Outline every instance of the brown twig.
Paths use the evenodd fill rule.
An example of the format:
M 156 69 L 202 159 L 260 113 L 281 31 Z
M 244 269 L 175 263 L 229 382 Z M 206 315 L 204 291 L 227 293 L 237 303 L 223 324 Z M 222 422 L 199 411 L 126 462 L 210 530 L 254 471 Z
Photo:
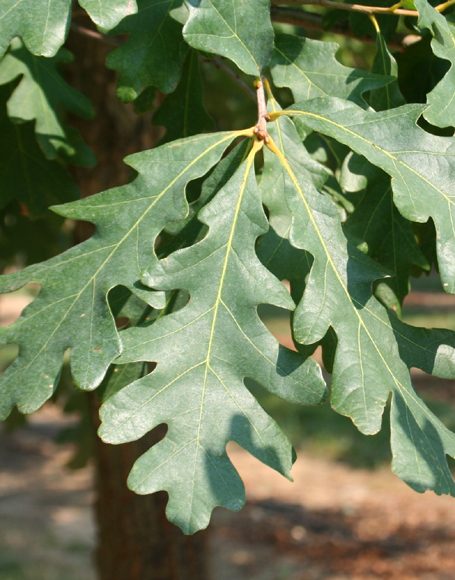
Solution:
M 256 125 L 254 129 L 255 134 L 258 139 L 266 143 L 269 141 L 269 137 L 267 129 L 267 123 L 270 119 L 267 109 L 264 88 L 264 83 L 262 79 L 258 79 L 255 84 L 256 88 L 256 93 L 258 112 L 258 120 Z
M 352 32 L 348 27 L 341 25 L 337 25 L 327 28 L 323 23 L 321 16 L 313 13 L 309 13 L 302 10 L 290 8 L 273 6 L 271 13 L 273 22 L 290 24 L 312 30 L 337 34 L 363 42 L 372 44 L 376 43 L 376 38 L 369 36 L 360 36 Z M 387 42 L 390 49 L 397 50 L 403 50 L 404 46 L 398 36 L 397 39 Z
M 367 14 L 382 14 L 418 17 L 419 15 L 418 11 L 408 9 L 400 8 L 399 3 L 389 7 L 373 6 L 358 4 L 345 3 L 334 0 L 272 0 L 272 5 L 294 5 L 301 6 L 305 5 L 318 6 L 328 8 L 362 13 Z M 455 4 L 455 0 L 449 0 L 435 7 L 438 12 L 442 12 L 451 6 Z

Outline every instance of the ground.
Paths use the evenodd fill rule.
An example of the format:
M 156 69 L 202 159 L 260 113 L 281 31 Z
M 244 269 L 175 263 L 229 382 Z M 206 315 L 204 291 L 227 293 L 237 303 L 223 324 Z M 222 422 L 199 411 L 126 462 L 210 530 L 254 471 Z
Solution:
M 247 580 L 368 579 L 373 578 L 450 580 L 455 577 L 455 506 L 452 498 L 429 494 L 419 495 L 395 478 L 386 466 L 370 471 L 300 453 L 293 470 L 294 482 L 290 482 L 270 470 L 237 447 L 231 445 L 230 454 L 245 482 L 248 496 L 247 506 L 239 514 L 216 509 L 212 524 L 211 559 L 214 580 Z M 74 472 L 65 467 L 73 453 L 71 445 L 57 443 L 53 439 L 65 420 L 56 409 L 50 406 L 35 415 L 28 426 L 13 433 L 1 435 L 0 458 L 0 579 L 6 580 L 95 580 L 91 558 L 95 538 L 95 531 L 91 511 L 93 499 L 91 466 Z

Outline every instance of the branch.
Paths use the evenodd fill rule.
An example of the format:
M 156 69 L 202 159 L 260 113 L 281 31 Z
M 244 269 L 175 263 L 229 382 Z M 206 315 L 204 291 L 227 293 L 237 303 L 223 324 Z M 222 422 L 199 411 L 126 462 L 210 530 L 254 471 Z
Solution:
M 267 111 L 267 107 L 264 90 L 264 84 L 263 79 L 258 79 L 255 84 L 256 88 L 256 92 L 258 112 L 258 120 L 256 125 L 254 129 L 254 132 L 258 139 L 268 144 L 269 138 L 267 127 L 267 122 L 270 118 Z
M 400 8 L 400 2 L 389 7 L 371 6 L 366 5 L 345 3 L 333 0 L 272 0 L 272 5 L 294 5 L 301 6 L 305 5 L 320 6 L 328 8 L 369 14 L 385 14 L 418 17 L 419 15 L 418 11 Z M 435 7 L 438 12 L 442 12 L 451 6 L 455 4 L 455 0 L 449 0 Z
M 284 23 L 324 32 L 329 32 L 342 35 L 346 37 L 353 38 L 362 42 L 374 44 L 376 42 L 375 38 L 366 35 L 361 37 L 349 30 L 348 27 L 341 25 L 332 26 L 328 29 L 323 23 L 320 15 L 314 13 L 310 13 L 297 9 L 282 7 L 272 6 L 271 15 L 274 22 Z M 403 50 L 404 44 L 398 39 L 388 42 L 388 46 L 394 50 Z

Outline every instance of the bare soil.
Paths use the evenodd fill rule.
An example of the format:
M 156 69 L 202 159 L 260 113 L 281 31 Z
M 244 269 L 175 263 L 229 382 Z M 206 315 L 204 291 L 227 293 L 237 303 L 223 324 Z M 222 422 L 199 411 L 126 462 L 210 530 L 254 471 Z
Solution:
M 229 453 L 246 484 L 248 505 L 237 515 L 218 508 L 213 517 L 211 548 L 212 577 L 216 580 L 307 580 L 314 579 L 454 579 L 455 575 L 455 506 L 453 498 L 416 494 L 384 468 L 375 471 L 355 470 L 344 465 L 301 454 L 293 469 L 294 482 L 290 482 L 263 465 L 235 445 L 230 445 Z M 29 425 L 10 434 L 0 433 L 0 579 L 5 580 L 91 580 L 95 578 L 91 557 L 97 535 L 91 515 L 92 494 L 92 467 L 72 472 L 66 466 L 72 455 L 72 446 L 55 443 L 54 437 L 66 420 L 55 407 L 48 406 L 33 417 Z

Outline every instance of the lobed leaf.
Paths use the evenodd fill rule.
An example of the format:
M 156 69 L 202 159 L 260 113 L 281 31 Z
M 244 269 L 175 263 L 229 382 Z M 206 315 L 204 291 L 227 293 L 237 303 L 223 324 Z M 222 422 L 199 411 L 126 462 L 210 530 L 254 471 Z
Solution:
M 177 312 L 163 317 L 151 325 L 129 329 L 122 333 L 124 352 L 118 362 L 151 361 L 158 363 L 155 371 L 111 396 L 101 409 L 101 437 L 109 443 L 120 443 L 137 439 L 161 423 L 168 425 L 166 437 L 142 456 L 135 464 L 129 478 L 129 486 L 139 494 L 165 490 L 169 495 L 167 517 L 188 534 L 207 526 L 212 509 L 219 504 L 237 511 L 244 503 L 243 486 L 226 453 L 226 444 L 232 439 L 271 467 L 288 476 L 293 460 L 292 447 L 272 419 L 264 412 L 244 384 L 244 378 L 253 379 L 280 396 L 295 402 L 316 405 L 324 394 L 324 384 L 316 363 L 310 359 L 305 362 L 298 354 L 281 347 L 261 322 L 257 312 L 258 305 L 264 302 L 292 310 L 294 305 L 283 285 L 262 266 L 255 253 L 255 243 L 258 236 L 267 230 L 267 221 L 262 208 L 261 197 L 255 181 L 253 162 L 258 142 L 246 158 L 211 202 L 200 211 L 199 218 L 210 228 L 205 238 L 191 247 L 175 252 L 155 265 L 147 274 L 147 284 L 158 290 L 184 289 L 190 296 L 188 304 Z
M 361 105 L 365 106 L 364 93 L 388 85 L 392 80 L 387 71 L 382 74 L 377 74 L 364 70 L 347 67 L 341 64 L 335 57 L 340 46 L 335 43 L 317 40 L 285 34 L 277 35 L 271 66 L 271 74 L 275 85 L 279 87 L 288 87 L 292 91 L 295 101 L 326 96 L 335 96 L 356 102 Z
M 78 0 L 80 6 L 85 9 L 94 23 L 103 29 L 107 30 L 111 30 L 121 21 L 126 17 L 137 12 L 138 9 L 136 0 Z
M 277 180 L 287 200 L 293 219 L 290 240 L 294 246 L 310 253 L 314 259 L 302 298 L 294 314 L 294 333 L 297 341 L 309 345 L 320 341 L 332 327 L 337 336 L 331 391 L 331 403 L 335 410 L 350 417 L 362 432 L 372 434 L 380 429 L 383 410 L 391 394 L 391 416 L 393 468 L 398 475 L 417 490 L 432 489 L 438 493 L 455 494 L 455 486 L 445 455 L 455 456 L 455 435 L 447 429 L 416 395 L 411 384 L 408 365 L 416 365 L 437 375 L 455 375 L 455 333 L 441 332 L 428 341 L 429 332 L 405 325 L 379 303 L 372 293 L 372 283 L 382 275 L 373 262 L 353 246 L 343 232 L 337 211 L 330 199 L 318 193 L 309 174 L 300 161 L 301 144 L 289 120 L 279 120 L 281 139 L 280 146 L 270 145 L 276 156 L 268 153 L 265 163 L 274 164 Z
M 36 55 L 51 57 L 55 55 L 64 42 L 69 28 L 70 20 L 71 0 L 3 0 L 0 6 L 0 57 L 4 54 L 13 38 L 20 37 L 29 51 Z
M 162 297 L 143 288 L 138 282 L 143 271 L 156 259 L 153 248 L 156 238 L 168 222 L 184 218 L 188 210 L 185 193 L 187 183 L 205 174 L 219 159 L 226 147 L 237 137 L 245 133 L 237 131 L 192 137 L 129 157 L 127 161 L 139 174 L 133 182 L 76 202 L 56 207 L 55 211 L 65 217 L 89 221 L 95 224 L 96 232 L 90 239 L 48 261 L 0 278 L 0 293 L 10 292 L 32 282 L 41 286 L 39 295 L 12 326 L 0 330 L 0 344 L 15 343 L 19 345 L 19 355 L 3 375 L 0 382 L 0 416 L 5 417 L 15 403 L 24 414 L 34 411 L 51 396 L 57 383 L 64 352 L 71 348 L 71 368 L 74 379 L 82 389 L 93 389 L 100 383 L 109 365 L 121 351 L 120 341 L 107 300 L 109 291 L 120 284 L 152 305 L 162 307 Z
M 431 136 L 415 124 L 425 108 L 420 105 L 406 105 L 379 113 L 364 110 L 352 103 L 333 98 L 323 98 L 296 105 L 287 113 L 299 117 L 306 126 L 341 141 L 392 177 L 392 187 L 395 205 L 404 217 L 414 222 L 425 222 L 431 217 L 435 224 L 437 235 L 437 255 L 444 289 L 448 292 L 455 293 L 455 193 L 453 187 L 453 176 L 455 169 L 455 138 Z
M 165 93 L 173 92 L 178 84 L 182 73 L 182 69 L 187 53 L 187 47 L 182 37 L 182 26 L 171 16 L 170 12 L 181 4 L 182 0 L 138 0 L 138 12 L 125 18 L 113 32 L 117 34 L 128 34 L 128 40 L 108 55 L 107 66 L 117 71 L 119 75 L 117 92 L 119 97 L 125 101 L 134 101 L 147 87 L 155 87 Z
M 21 78 L 7 102 L 8 115 L 14 122 L 35 121 L 35 129 L 39 145 L 48 159 L 56 159 L 60 157 L 75 164 L 92 165 L 95 161 L 93 154 L 85 144 L 77 131 L 67 126 L 61 117 L 67 112 L 86 118 L 93 116 L 93 111 L 90 103 L 86 97 L 68 85 L 58 71 L 58 65 L 71 60 L 71 54 L 63 49 L 52 59 L 34 56 L 24 48 L 21 42 L 16 39 L 12 43 L 9 51 L 0 62 L 0 86 Z
M 36 56 L 54 57 L 66 39 L 70 23 L 72 0 L 2 0 L 0 7 L 0 57 L 4 54 L 13 38 L 18 37 L 23 41 L 27 49 Z M 137 9 L 135 0 L 80 0 L 80 5 L 85 8 L 94 22 L 101 27 L 109 29 L 116 25 L 124 16 L 134 13 Z
M 183 30 L 185 40 L 195 49 L 223 56 L 234 62 L 242 71 L 249 75 L 260 76 L 263 70 L 269 63 L 272 53 L 274 34 L 270 18 L 270 0 L 200 0 L 188 0 L 189 10 L 189 16 Z
M 419 12 L 418 26 L 422 29 L 428 29 L 432 35 L 431 47 L 436 56 L 450 62 L 450 67 L 442 80 L 427 94 L 427 102 L 429 106 L 424 113 L 425 119 L 432 124 L 441 127 L 455 126 L 455 25 L 436 10 L 425 0 L 415 0 L 416 7 Z

